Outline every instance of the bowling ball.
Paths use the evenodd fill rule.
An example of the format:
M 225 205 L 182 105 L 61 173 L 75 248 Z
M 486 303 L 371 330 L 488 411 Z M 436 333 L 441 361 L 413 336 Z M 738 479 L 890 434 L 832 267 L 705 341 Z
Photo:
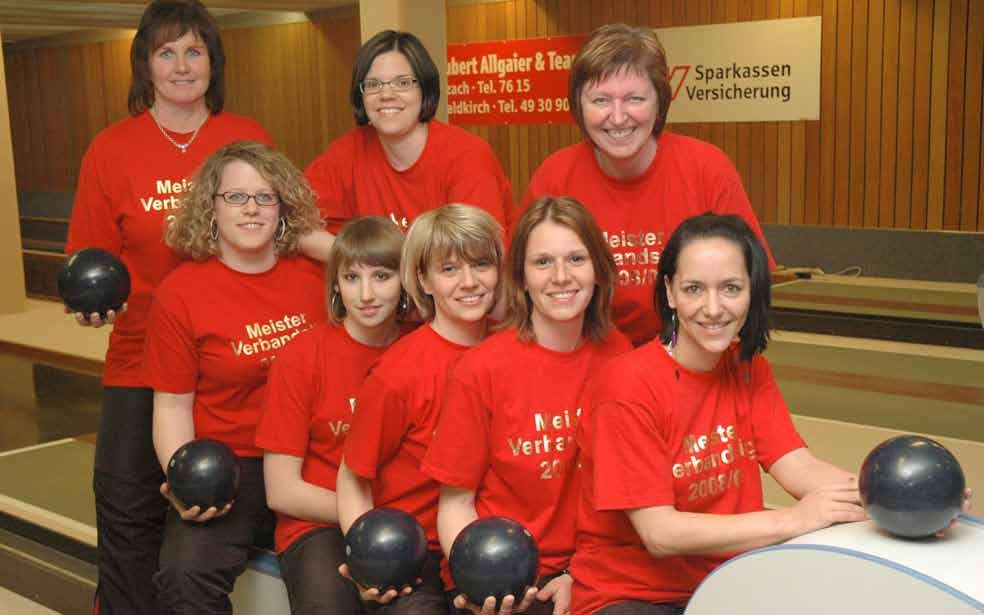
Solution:
M 525 527 L 513 520 L 498 515 L 479 519 L 464 527 L 453 543 L 449 557 L 450 572 L 458 590 L 466 596 L 471 603 L 481 605 L 489 595 L 495 597 L 498 606 L 506 595 L 512 595 L 518 601 L 522 600 L 528 587 L 535 583 L 539 567 L 539 551 L 533 536 Z
M 186 507 L 200 506 L 203 512 L 213 506 L 220 509 L 233 500 L 238 489 L 240 474 L 238 459 L 232 450 L 223 443 L 208 439 L 196 439 L 185 444 L 175 451 L 168 463 L 167 472 L 167 480 L 171 493 Z
M 126 300 L 130 292 L 130 277 L 126 266 L 109 252 L 96 248 L 86 248 L 76 252 L 69 257 L 57 280 L 57 290 L 65 305 L 75 312 L 80 312 L 86 315 L 96 312 L 104 318 L 108 310 L 118 310 Z
M 423 529 L 414 517 L 403 511 L 391 508 L 381 507 L 368 511 L 356 519 L 345 536 L 347 561 L 350 574 L 355 581 L 367 588 L 377 588 L 381 591 L 388 589 L 414 585 L 427 556 L 427 538 Z
M 859 487 L 862 503 L 869 516 L 884 530 L 901 537 L 919 537 L 930 536 L 943 529 L 960 513 L 965 486 L 964 474 L 956 458 L 938 442 L 922 436 L 906 435 L 890 439 L 876 446 L 864 460 L 859 473 Z

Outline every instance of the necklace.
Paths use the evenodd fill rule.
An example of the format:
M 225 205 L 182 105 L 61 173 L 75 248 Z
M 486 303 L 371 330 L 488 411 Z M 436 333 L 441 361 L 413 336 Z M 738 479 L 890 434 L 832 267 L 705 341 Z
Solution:
M 208 112 L 196 128 L 188 141 L 182 144 L 176 141 L 167 131 L 160 122 L 153 110 L 150 110 L 150 114 L 161 133 L 170 143 L 180 150 L 183 155 L 195 140 L 201 128 L 210 116 Z

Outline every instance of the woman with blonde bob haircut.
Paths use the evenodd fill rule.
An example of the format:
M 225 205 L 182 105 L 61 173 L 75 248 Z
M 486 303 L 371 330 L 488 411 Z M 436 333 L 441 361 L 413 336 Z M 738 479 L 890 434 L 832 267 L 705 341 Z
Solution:
M 325 321 L 324 276 L 320 265 L 296 255 L 297 235 L 317 226 L 317 215 L 310 189 L 300 174 L 281 153 L 256 142 L 235 142 L 213 153 L 197 174 L 188 202 L 169 229 L 165 239 L 176 251 L 193 258 L 177 267 L 155 290 L 144 353 L 143 376 L 153 391 L 153 441 L 161 469 L 166 469 L 175 451 L 193 439 L 209 438 L 227 445 L 238 458 L 241 479 L 234 504 L 205 509 L 175 497 L 166 481 L 159 490 L 170 503 L 156 579 L 161 613 L 232 613 L 228 595 L 246 564 L 248 549 L 258 530 L 274 522 L 266 504 L 262 452 L 255 444 L 255 430 L 261 417 L 270 365 L 296 335 Z
M 706 211 L 741 216 L 762 240 L 763 236 L 737 172 L 725 153 L 712 144 L 664 130 L 672 98 L 666 52 L 652 29 L 618 23 L 601 26 L 586 40 L 573 62 L 569 77 L 570 110 L 583 135 L 582 142 L 552 153 L 534 173 L 520 210 L 544 195 L 566 195 L 581 202 L 590 210 L 620 258 L 619 281 L 613 302 L 614 322 L 637 346 L 658 336 L 662 327 L 659 314 L 651 307 L 660 254 L 667 239 L 683 220 Z
M 574 551 L 577 500 L 574 432 L 591 376 L 613 357 L 631 349 L 628 339 L 613 327 L 609 311 L 616 281 L 615 262 L 590 212 L 573 198 L 539 198 L 523 214 L 512 234 L 505 285 L 511 315 L 499 332 L 465 354 L 455 368 L 447 385 L 447 397 L 434 438 L 422 465 L 424 471 L 442 485 L 437 528 L 446 553 L 463 527 L 480 517 L 505 516 L 524 524 L 536 539 L 540 549 L 539 581 L 523 595 L 505 597 L 500 605 L 490 596 L 454 596 L 454 607 L 479 614 L 523 612 L 539 615 L 566 613 L 571 601 L 572 580 L 565 570 Z M 517 449 L 523 441 L 538 444 L 533 454 L 517 454 Z
M 376 506 L 400 509 L 414 516 L 428 535 L 429 555 L 421 573 L 422 583 L 412 588 L 391 589 L 381 594 L 378 589 L 359 588 L 363 600 L 390 603 L 387 613 L 447 615 L 443 582 L 440 575 L 441 547 L 437 534 L 438 484 L 420 470 L 420 464 L 431 441 L 444 400 L 447 378 L 463 353 L 483 339 L 488 329 L 487 316 L 495 303 L 503 252 L 500 226 L 490 214 L 476 207 L 453 204 L 423 213 L 412 225 L 405 240 L 401 262 L 401 280 L 426 323 L 393 344 L 374 366 L 360 389 L 337 480 L 339 524 L 346 533 L 356 518 Z M 340 573 L 349 577 L 347 566 L 341 565 Z
M 352 405 L 371 366 L 400 335 L 399 315 L 407 310 L 407 295 L 402 291 L 398 272 L 404 235 L 390 220 L 376 216 L 356 218 L 344 224 L 331 248 L 327 275 L 330 322 L 298 337 L 275 362 L 270 373 L 265 411 L 257 431 L 257 446 L 263 449 L 268 504 L 278 515 L 275 544 L 293 613 L 352 615 L 364 611 L 355 586 L 334 571 L 345 561 L 345 543 L 338 522 L 337 475 L 352 417 Z
M 262 143 L 250 141 L 237 141 L 220 149 L 204 163 L 195 176 L 192 191 L 176 218 L 166 231 L 165 242 L 176 251 L 199 261 L 219 255 L 219 232 L 215 211 L 223 173 L 230 163 L 236 161 L 247 164 L 268 182 L 276 196 L 280 211 L 277 230 L 273 244 L 275 253 L 279 256 L 297 255 L 299 237 L 322 226 L 315 203 L 315 195 L 301 173 L 284 154 Z

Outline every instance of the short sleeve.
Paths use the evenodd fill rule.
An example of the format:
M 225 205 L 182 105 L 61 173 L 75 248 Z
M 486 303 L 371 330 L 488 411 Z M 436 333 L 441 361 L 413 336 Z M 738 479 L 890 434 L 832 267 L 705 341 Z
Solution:
M 179 297 L 170 292 L 171 286 L 161 286 L 155 294 L 150 313 L 144 352 L 144 359 L 142 368 L 144 380 L 156 391 L 179 394 L 195 392 L 199 373 L 199 357 L 188 307 Z

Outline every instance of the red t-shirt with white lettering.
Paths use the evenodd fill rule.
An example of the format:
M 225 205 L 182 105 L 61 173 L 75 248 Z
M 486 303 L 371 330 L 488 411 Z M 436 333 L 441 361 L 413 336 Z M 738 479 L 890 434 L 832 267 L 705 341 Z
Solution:
M 353 339 L 342 325 L 324 324 L 297 337 L 272 365 L 268 381 L 264 413 L 256 432 L 256 445 L 266 451 L 302 458 L 301 477 L 306 482 L 332 491 L 336 490 L 336 479 L 355 405 L 355 396 L 369 369 L 386 348 L 367 346 Z M 298 538 L 311 530 L 329 525 L 277 513 L 275 543 L 277 552 L 282 553 Z
M 182 153 L 164 137 L 147 111 L 104 129 L 91 142 L 82 161 L 65 251 L 68 255 L 84 248 L 100 248 L 118 256 L 127 267 L 131 278 L 131 289 L 126 312 L 120 315 L 113 326 L 106 358 L 103 382 L 108 386 L 145 387 L 140 366 L 152 293 L 168 273 L 177 266 L 182 258 L 163 243 L 163 232 L 191 188 L 190 179 L 201 163 L 216 150 L 233 141 L 247 139 L 271 144 L 272 140 L 260 124 L 247 118 L 226 112 L 211 116 L 202 126 L 186 153 Z M 171 133 L 178 142 L 185 144 L 193 135 Z
M 257 457 L 263 453 L 255 444 L 255 429 L 262 412 L 267 378 L 271 363 L 295 335 L 326 321 L 323 270 L 319 265 L 302 257 L 279 258 L 274 267 L 264 273 L 248 274 L 230 269 L 216 257 L 204 261 L 183 263 L 164 280 L 155 292 L 150 314 L 143 366 L 143 380 L 156 391 L 178 394 L 195 393 L 193 412 L 196 438 L 211 438 L 229 445 L 238 456 Z
M 533 175 L 520 208 L 522 212 L 536 197 L 566 195 L 579 200 L 591 211 L 604 233 L 618 266 L 618 281 L 613 307 L 613 315 L 617 326 L 637 345 L 658 337 L 660 330 L 660 318 L 654 306 L 653 296 L 659 258 L 670 235 L 684 219 L 706 212 L 740 215 L 765 244 L 764 238 L 738 174 L 725 153 L 711 144 L 665 131 L 659 138 L 657 152 L 648 169 L 637 178 L 626 181 L 615 180 L 603 172 L 597 161 L 592 143 L 586 141 L 557 151 L 545 160 Z
M 651 342 L 608 363 L 578 430 L 582 469 L 582 493 L 578 516 L 578 538 L 570 569 L 575 580 L 572 613 L 584 615 L 623 600 L 663 603 L 685 603 L 701 580 L 731 554 L 680 556 L 656 559 L 648 553 L 624 511 L 667 504 L 681 511 L 716 514 L 737 514 L 764 509 L 759 467 L 766 469 L 789 452 L 806 446 L 796 431 L 767 361 L 757 354 L 750 363 L 739 363 L 737 345 L 726 352 L 712 373 L 693 372 L 677 364 L 658 342 Z
M 427 533 L 430 550 L 441 550 L 437 535 L 437 505 L 439 493 L 439 484 L 421 471 L 420 464 L 431 441 L 446 394 L 446 385 L 449 375 L 467 347 L 452 342 L 442 337 L 429 325 L 423 325 L 393 344 L 370 371 L 357 396 L 356 410 L 345 446 L 345 463 L 356 475 L 372 480 L 373 505 L 397 508 L 414 516 Z
M 499 515 L 514 519 L 528 528 L 536 539 L 540 550 L 540 576 L 564 571 L 573 552 L 577 497 L 575 428 L 583 406 L 586 384 L 610 358 L 632 349 L 627 337 L 614 329 L 602 345 L 586 342 L 573 352 L 556 352 L 535 343 L 522 342 L 513 328 L 494 335 L 463 355 L 449 382 L 448 393 L 436 433 L 424 461 L 423 470 L 440 483 L 475 491 L 475 508 L 479 517 Z
M 506 228 L 513 217 L 514 204 L 510 185 L 494 152 L 483 139 L 461 128 L 431 119 L 426 143 L 420 158 L 408 169 L 397 171 L 390 165 L 374 127 L 367 125 L 354 128 L 331 144 L 327 150 L 306 169 L 305 175 L 318 197 L 318 205 L 327 222 L 326 230 L 335 234 L 346 221 L 359 216 L 378 215 L 391 219 L 404 231 L 422 213 L 452 203 L 470 204 L 485 210 Z

